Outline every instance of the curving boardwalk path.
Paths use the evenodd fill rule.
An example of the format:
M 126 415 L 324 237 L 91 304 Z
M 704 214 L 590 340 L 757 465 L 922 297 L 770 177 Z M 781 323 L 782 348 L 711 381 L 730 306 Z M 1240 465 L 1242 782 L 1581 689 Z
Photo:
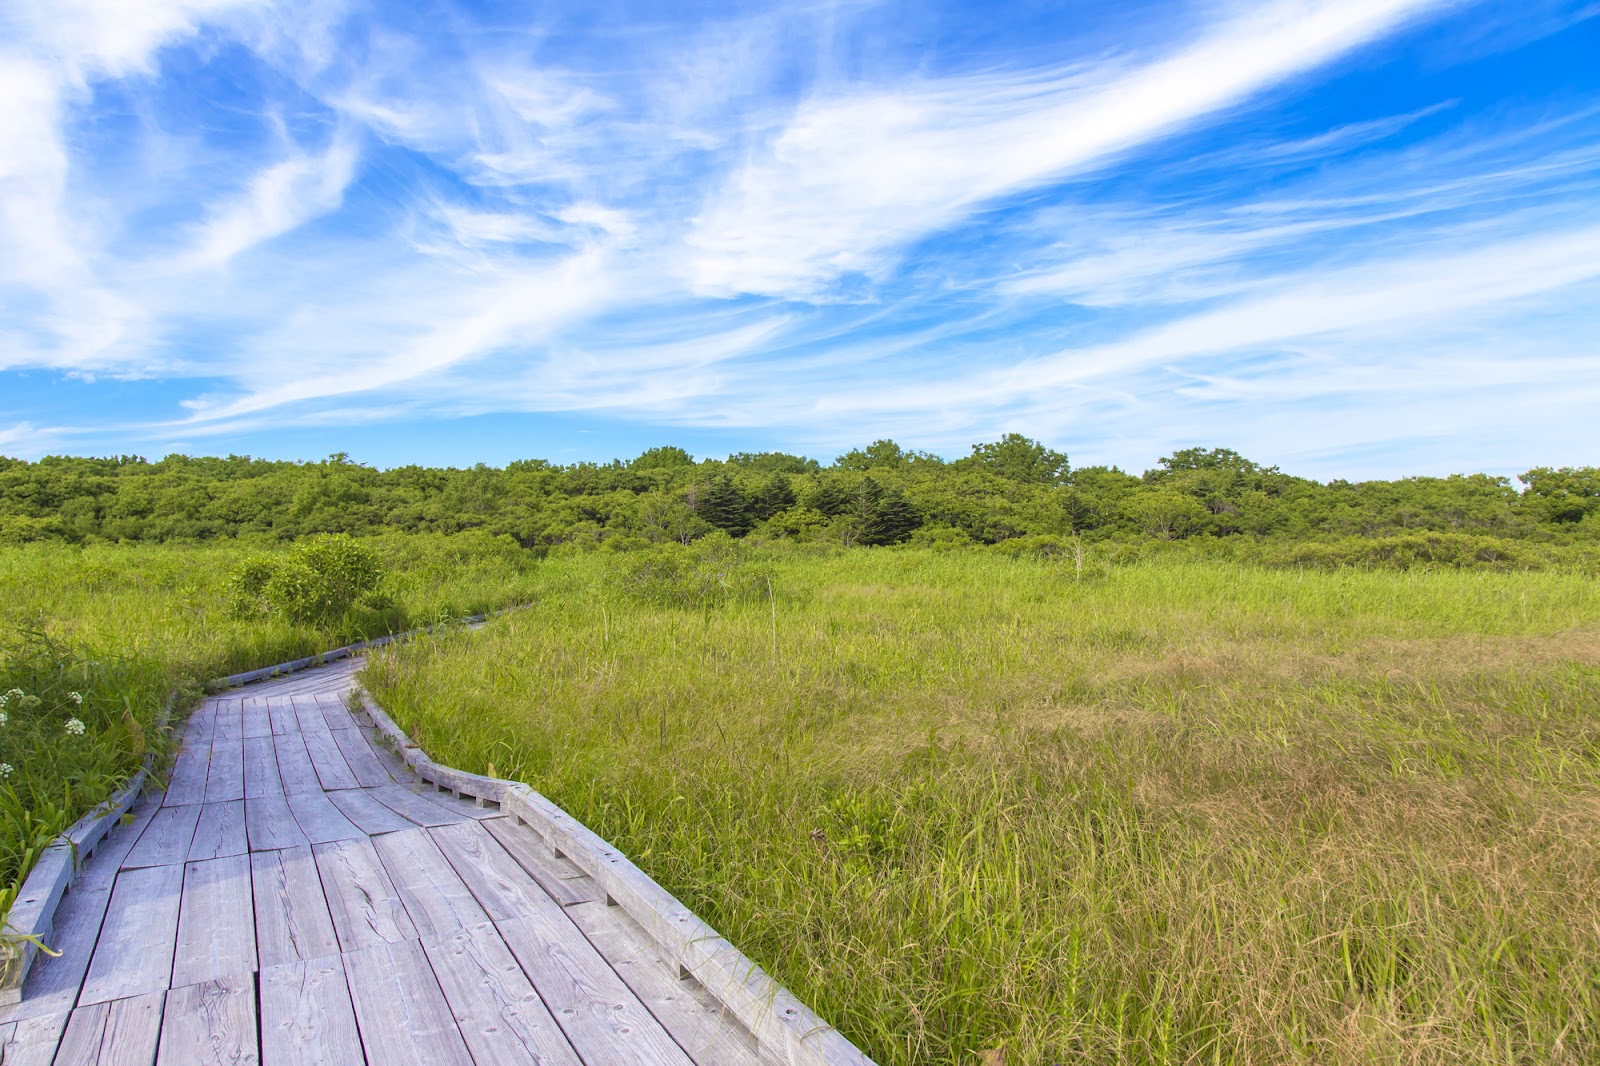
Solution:
M 373 739 L 370 726 L 344 706 L 357 659 L 209 698 L 189 721 L 166 793 L 146 795 L 98 848 L 56 913 L 55 956 L 35 963 L 19 1005 L 0 1009 L 0 1063 L 15 1065 L 290 1063 L 467 1066 L 498 1064 L 757 1064 L 753 1039 L 693 980 L 683 980 L 648 936 L 576 866 L 554 855 L 531 829 L 432 789 Z

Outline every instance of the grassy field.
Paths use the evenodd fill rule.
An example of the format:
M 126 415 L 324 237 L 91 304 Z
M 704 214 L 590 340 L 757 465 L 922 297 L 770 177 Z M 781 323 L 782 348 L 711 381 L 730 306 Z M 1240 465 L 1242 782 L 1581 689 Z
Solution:
M 161 710 L 175 689 L 184 708 L 208 679 L 318 652 L 353 640 L 525 601 L 530 596 L 532 561 L 515 547 L 479 538 L 398 537 L 375 539 L 387 570 L 391 607 L 356 612 L 322 625 L 293 624 L 279 619 L 242 620 L 230 612 L 228 577 L 253 549 L 236 544 L 71 547 L 57 544 L 14 546 L 0 552 L 0 781 L 0 915 L 7 911 L 21 880 L 53 837 L 113 791 L 137 769 L 145 751 L 164 747 L 167 737 L 155 727 Z
M 1573 574 L 1295 572 L 1170 559 L 1076 575 L 1073 566 L 966 553 L 864 551 L 771 556 L 751 598 L 699 611 L 653 605 L 628 594 L 604 556 L 549 561 L 536 575 L 538 609 L 497 620 L 484 631 L 404 646 L 369 667 L 368 685 L 437 759 L 530 782 L 612 841 L 883 1063 L 974 1063 L 996 1048 L 1016 1063 L 1580 1063 L 1600 1061 L 1600 587 Z

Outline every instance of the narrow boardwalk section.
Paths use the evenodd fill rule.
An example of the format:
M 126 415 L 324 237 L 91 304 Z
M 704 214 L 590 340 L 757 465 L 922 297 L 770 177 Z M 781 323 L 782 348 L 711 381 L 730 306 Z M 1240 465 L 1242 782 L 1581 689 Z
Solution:
M 490 1066 L 494 1064 L 758 1064 L 755 1040 L 694 980 L 683 980 L 652 940 L 581 871 L 525 826 L 421 783 L 345 704 L 358 661 L 345 661 L 207 699 L 189 722 L 165 794 L 145 796 L 99 847 L 56 913 L 55 952 L 34 964 L 19 1005 L 0 1009 L 0 1060 L 7 1064 L 342 1064 Z

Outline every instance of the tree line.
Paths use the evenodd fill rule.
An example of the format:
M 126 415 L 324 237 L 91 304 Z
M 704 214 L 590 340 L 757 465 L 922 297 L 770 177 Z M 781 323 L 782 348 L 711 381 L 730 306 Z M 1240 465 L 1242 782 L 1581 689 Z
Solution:
M 1301 540 L 1440 532 L 1564 543 L 1600 541 L 1600 467 L 1535 468 L 1513 480 L 1481 474 L 1325 483 L 1289 475 L 1224 448 L 1179 449 L 1139 475 L 1104 466 L 1071 467 L 1067 456 L 1019 434 L 1010 434 L 951 461 L 884 440 L 847 452 L 826 466 L 811 458 L 778 452 L 742 453 L 698 462 L 680 447 L 657 447 L 627 461 L 559 465 L 536 459 L 462 469 L 408 466 L 379 470 L 337 454 L 316 463 L 171 455 L 154 463 L 137 456 L 94 458 L 51 456 L 35 462 L 0 458 L 0 542 L 192 541 L 231 537 L 288 541 L 316 533 L 485 531 L 542 551 L 624 550 L 662 542 L 690 542 L 716 529 L 736 536 L 874 546 L 902 543 L 997 545 L 1023 538 L 1147 538 L 1250 537 Z

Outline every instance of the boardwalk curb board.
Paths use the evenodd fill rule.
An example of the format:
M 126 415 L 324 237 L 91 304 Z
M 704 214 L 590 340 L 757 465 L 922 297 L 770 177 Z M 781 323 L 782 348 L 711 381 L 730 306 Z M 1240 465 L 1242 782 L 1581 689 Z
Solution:
M 594 879 L 605 890 L 607 902 L 625 910 L 678 966 L 680 975 L 693 977 L 753 1034 L 764 1056 L 795 1066 L 873 1066 L 870 1058 L 607 842 L 530 786 L 457 770 L 434 762 L 364 690 L 358 690 L 361 705 L 379 735 L 386 738 L 420 778 L 459 797 L 496 805 L 505 814 L 535 831 L 557 856 L 566 858 Z
M 98 844 L 136 800 L 148 778 L 155 754 L 147 751 L 141 767 L 124 786 L 52 841 L 26 878 L 6 916 L 0 948 L 0 1006 L 15 1004 L 21 1000 L 21 990 L 41 946 L 53 934 L 56 909 Z M 157 719 L 157 729 L 166 728 L 179 697 L 173 693 Z

